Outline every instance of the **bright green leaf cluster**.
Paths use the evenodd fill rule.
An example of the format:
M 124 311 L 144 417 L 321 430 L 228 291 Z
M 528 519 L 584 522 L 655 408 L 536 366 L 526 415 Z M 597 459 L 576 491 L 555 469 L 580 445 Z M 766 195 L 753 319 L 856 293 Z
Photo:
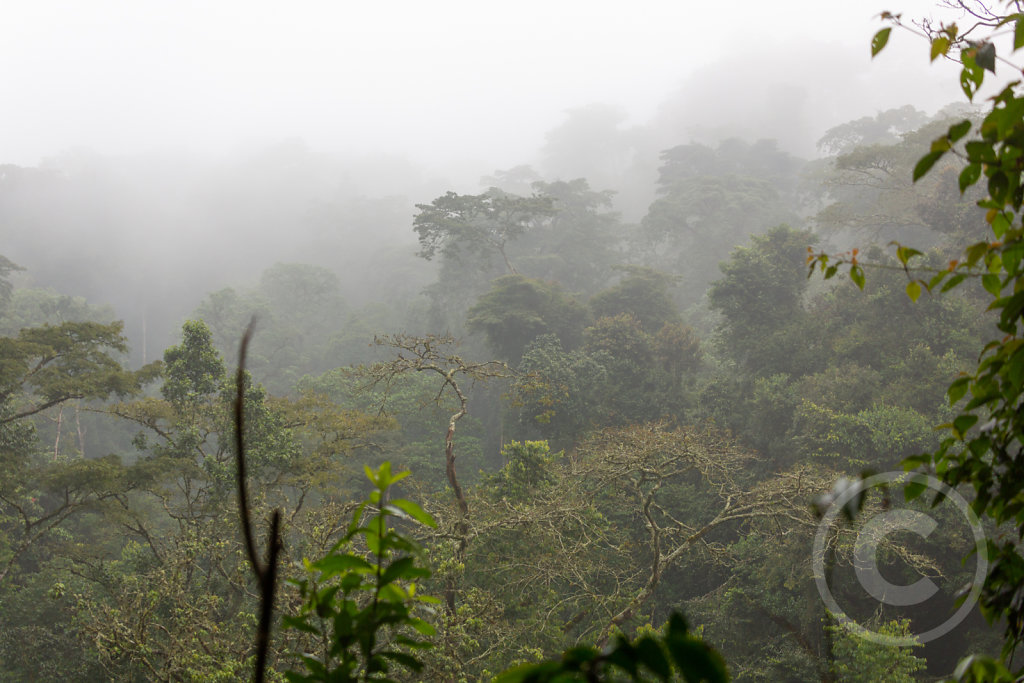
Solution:
M 394 666 L 418 672 L 424 667 L 416 653 L 433 646 L 428 639 L 435 634 L 434 626 L 414 613 L 439 602 L 436 598 L 418 593 L 419 582 L 430 577 L 430 571 L 418 562 L 419 547 L 409 538 L 389 526 L 389 518 L 397 518 L 435 527 L 436 523 L 418 504 L 405 499 L 388 499 L 390 486 L 409 475 L 408 471 L 392 474 L 390 462 L 384 462 L 378 469 L 364 468 L 374 488 L 355 511 L 347 532 L 324 557 L 314 561 L 304 560 L 307 578 L 293 582 L 299 589 L 303 604 L 299 615 L 283 617 L 283 626 L 311 634 L 327 644 L 321 653 L 301 655 L 308 673 L 290 671 L 285 674 L 290 682 L 319 682 L 392 681 L 390 674 Z M 355 550 L 358 538 L 365 544 L 366 552 Z

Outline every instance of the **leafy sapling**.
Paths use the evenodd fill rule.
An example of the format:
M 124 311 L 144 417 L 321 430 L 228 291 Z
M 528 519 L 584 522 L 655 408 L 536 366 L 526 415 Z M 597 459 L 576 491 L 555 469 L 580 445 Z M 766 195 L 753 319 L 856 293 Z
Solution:
M 430 571 L 419 562 L 420 549 L 416 543 L 389 525 L 390 517 L 435 528 L 437 522 L 419 506 L 410 500 L 388 497 L 389 487 L 409 475 L 408 471 L 392 474 L 390 462 L 385 462 L 376 470 L 366 467 L 366 475 L 375 488 L 356 509 L 346 534 L 321 558 L 315 561 L 302 560 L 308 576 L 290 582 L 298 587 L 303 602 L 299 615 L 283 617 L 283 626 L 311 634 L 320 642 L 319 653 L 300 655 L 307 673 L 292 671 L 286 673 L 287 680 L 293 682 L 326 682 L 339 683 L 394 680 L 390 675 L 395 667 L 418 672 L 424 668 L 416 653 L 433 646 L 427 639 L 435 634 L 435 627 L 415 614 L 422 611 L 430 612 L 439 599 L 418 593 L 419 581 L 430 577 Z

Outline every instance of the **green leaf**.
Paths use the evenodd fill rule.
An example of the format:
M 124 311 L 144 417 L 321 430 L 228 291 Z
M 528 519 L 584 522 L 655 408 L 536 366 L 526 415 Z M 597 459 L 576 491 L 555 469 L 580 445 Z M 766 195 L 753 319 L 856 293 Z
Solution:
M 404 590 L 394 584 L 387 584 L 379 586 L 379 600 L 395 603 L 404 603 L 408 596 Z
M 921 496 L 929 487 L 927 483 L 923 481 L 913 480 L 904 485 L 904 494 L 906 501 L 910 502 Z
M 294 629 L 314 634 L 318 634 L 321 632 L 317 628 L 310 624 L 302 617 L 297 617 L 285 615 L 282 618 L 282 627 Z
M 996 170 L 989 179 L 988 186 L 988 191 L 991 198 L 997 202 L 1002 203 L 1006 201 L 1006 194 L 1009 188 L 1009 180 L 1006 174 L 1001 170 Z
M 1010 227 L 1010 222 L 1007 218 L 1005 212 L 998 212 L 993 218 L 990 224 L 992 228 L 994 236 L 998 239 L 1001 239 L 1006 232 Z
M 379 653 L 380 656 L 391 660 L 412 671 L 419 672 L 423 669 L 423 663 L 415 657 L 406 653 L 395 651 L 383 651 Z
M 396 507 L 413 519 L 429 527 L 434 528 L 438 527 L 436 521 L 417 504 L 411 501 L 404 499 L 394 499 L 389 502 L 389 505 Z
M 366 476 L 369 480 L 375 486 L 379 488 L 377 472 L 370 468 L 368 465 L 364 464 L 364 472 Z
M 968 266 L 974 266 L 988 250 L 990 245 L 987 241 L 982 241 L 968 246 L 965 250 Z
M 370 526 L 369 526 L 364 529 L 364 535 L 368 549 L 374 554 L 380 556 L 382 547 L 380 536 L 377 531 Z
M 917 280 L 913 280 L 907 283 L 906 290 L 907 296 L 914 302 L 916 302 L 920 296 L 922 289 L 920 284 Z
M 1015 15 L 1014 44 L 1014 51 L 1024 46 L 1024 15 L 1017 14 L 1019 15 Z
M 978 420 L 978 416 L 971 414 L 962 414 L 953 420 L 953 431 L 961 440 L 966 433 Z
M 934 39 L 931 44 L 931 54 L 930 58 L 932 62 L 941 55 L 945 55 L 948 51 L 950 46 L 950 42 L 948 38 L 943 36 L 941 36 Z
M 969 100 L 973 101 L 973 98 L 984 79 L 984 71 L 977 63 L 975 58 L 976 48 L 972 48 L 961 50 L 961 62 L 963 66 L 960 75 L 960 83 L 963 91 Z
M 967 276 L 963 273 L 957 273 L 948 279 L 943 285 L 940 290 L 942 292 L 946 292 L 960 284 Z
M 891 27 L 886 27 L 877 32 L 872 39 L 871 44 L 871 54 L 873 58 L 884 49 L 888 41 L 891 31 Z
M 622 669 L 631 675 L 635 681 L 638 677 L 638 665 L 636 653 L 633 647 L 625 638 L 620 635 L 617 638 L 616 646 L 605 656 L 608 662 Z
M 407 556 L 398 559 L 390 564 L 381 577 L 380 584 L 389 583 L 400 578 L 410 580 L 421 578 L 429 578 L 430 574 L 429 569 L 415 566 L 415 557 Z
M 909 471 L 930 463 L 931 462 L 931 458 L 929 454 L 922 454 L 905 457 L 901 463 L 905 470 Z
M 857 285 L 859 289 L 863 290 L 865 285 L 865 276 L 862 267 L 858 265 L 853 265 L 850 270 L 850 279 Z
M 642 665 L 648 669 L 663 681 L 669 680 L 672 672 L 670 663 L 661 647 L 655 639 L 649 636 L 645 636 L 635 643 L 637 657 Z
M 982 169 L 980 163 L 971 163 L 962 170 L 959 176 L 959 188 L 962 195 L 968 188 L 976 183 L 980 177 Z
M 562 670 L 560 662 L 549 662 L 551 661 L 538 664 L 531 663 L 518 665 L 502 672 L 494 678 L 493 683 L 523 683 L 526 681 L 548 681 L 550 675 L 556 674 Z
M 949 275 L 950 271 L 943 270 L 938 273 L 931 278 L 928 283 L 926 288 L 930 291 L 939 284 Z
M 962 376 L 953 381 L 947 390 L 947 394 L 950 406 L 954 405 L 965 396 L 968 389 L 971 378 L 968 376 Z
M 668 644 L 670 653 L 685 681 L 695 683 L 706 681 L 710 683 L 725 683 L 729 680 L 724 662 L 719 655 L 702 642 L 692 637 L 687 637 L 683 639 L 673 639 Z
M 951 142 L 955 142 L 964 137 L 970 130 L 972 124 L 970 120 L 966 119 L 950 126 L 948 130 L 948 136 Z
M 667 628 L 667 638 L 683 637 L 687 635 L 689 631 L 689 625 L 684 615 L 678 611 L 673 611 L 670 616 Z
M 928 173 L 928 172 L 940 158 L 944 155 L 944 151 L 940 150 L 930 152 L 922 157 L 917 163 L 913 171 L 912 179 L 915 182 Z
M 968 156 L 969 161 L 973 164 L 994 164 L 998 163 L 998 156 L 992 143 L 979 140 L 973 140 L 965 143 L 965 150 Z
M 429 637 L 436 634 L 436 630 L 434 626 L 422 619 L 415 617 L 410 617 L 406 623 L 421 634 Z
M 570 648 L 564 652 L 562 657 L 563 661 L 570 662 L 576 664 L 588 662 L 592 661 L 599 656 L 599 651 L 593 647 L 584 645 Z
M 982 283 L 987 292 L 997 297 L 1001 294 L 1001 281 L 998 275 L 992 274 L 987 274 L 982 276 Z
M 377 479 L 376 483 L 379 489 L 386 489 L 392 483 L 391 474 L 391 462 L 386 460 L 382 462 L 377 471 Z
M 901 245 L 897 245 L 897 259 L 905 266 L 906 266 L 910 258 L 921 255 L 923 253 L 918 250 Z
M 321 581 L 322 580 L 350 571 L 367 572 L 373 571 L 373 567 L 362 558 L 349 554 L 330 554 L 310 564 L 311 568 L 322 573 Z

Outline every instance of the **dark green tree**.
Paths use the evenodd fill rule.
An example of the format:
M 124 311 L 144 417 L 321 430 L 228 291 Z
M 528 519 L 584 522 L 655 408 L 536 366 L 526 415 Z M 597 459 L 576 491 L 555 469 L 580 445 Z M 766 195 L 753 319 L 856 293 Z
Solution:
M 517 274 L 505 247 L 554 214 L 553 199 L 544 196 L 518 197 L 493 188 L 482 195 L 459 195 L 453 192 L 448 192 L 431 203 L 415 205 L 419 211 L 414 220 L 414 229 L 417 233 L 421 247 L 420 256 L 430 259 L 439 253 L 449 258 L 460 259 L 475 257 L 487 264 L 492 257 L 500 256 L 508 273 Z
M 467 327 L 469 331 L 482 333 L 495 353 L 514 365 L 518 363 L 527 344 L 541 334 L 555 334 L 567 348 L 573 348 L 579 344 L 582 330 L 587 320 L 587 309 L 562 290 L 559 284 L 530 279 L 519 275 L 506 275 L 494 281 L 491 290 L 479 299 L 467 313 Z
M 753 237 L 749 246 L 737 247 L 732 253 L 730 260 L 720 265 L 722 276 L 708 290 L 709 306 L 723 315 L 719 330 L 717 342 L 726 357 L 732 360 L 749 373 L 764 376 L 780 372 L 804 374 L 821 361 L 802 341 L 806 338 L 804 330 L 807 314 L 804 305 L 804 293 L 807 287 L 807 280 L 800 266 L 806 259 L 808 245 L 815 240 L 812 234 L 779 225 L 764 234 Z
M 670 289 L 676 278 L 649 268 L 637 266 L 616 267 L 624 273 L 623 278 L 614 286 L 599 292 L 592 297 L 588 304 L 595 318 L 612 317 L 622 314 L 630 314 L 640 322 L 645 332 L 652 335 L 658 333 L 665 324 L 681 322 L 680 314 L 673 300 Z

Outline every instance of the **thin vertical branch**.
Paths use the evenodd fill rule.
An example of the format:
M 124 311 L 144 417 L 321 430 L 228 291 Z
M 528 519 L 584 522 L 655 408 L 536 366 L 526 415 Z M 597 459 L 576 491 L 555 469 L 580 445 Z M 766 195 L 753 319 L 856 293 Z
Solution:
M 247 482 L 244 435 L 245 364 L 248 346 L 253 333 L 255 322 L 255 317 L 250 322 L 242 338 L 239 351 L 234 414 L 239 510 L 248 559 L 256 576 L 260 591 L 260 613 L 256 641 L 256 663 L 254 677 L 255 683 L 264 683 L 270 640 L 270 629 L 276 585 L 276 571 L 280 540 L 280 510 L 274 510 L 270 523 L 266 563 L 262 565 L 257 556 L 251 521 Z

